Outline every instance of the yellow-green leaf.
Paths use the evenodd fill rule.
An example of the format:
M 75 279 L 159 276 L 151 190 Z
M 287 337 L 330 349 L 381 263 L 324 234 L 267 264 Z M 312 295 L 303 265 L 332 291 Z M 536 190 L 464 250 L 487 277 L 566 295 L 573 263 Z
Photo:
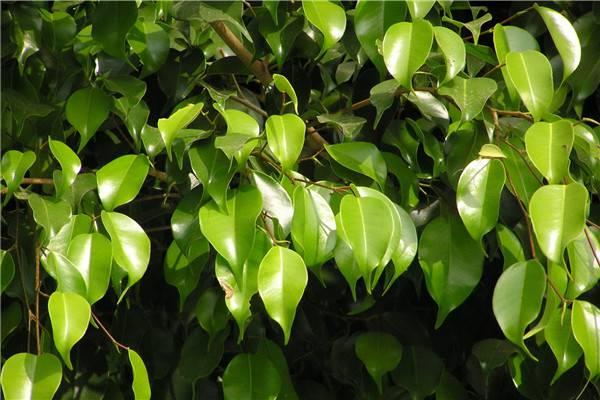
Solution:
M 88 326 L 91 314 L 91 308 L 86 299 L 79 295 L 74 293 L 68 293 L 54 292 L 50 297 L 48 303 L 48 309 L 52 326 L 53 340 L 56 347 L 69 369 L 73 369 L 70 357 L 70 352 L 73 346 L 82 338 L 86 331 Z

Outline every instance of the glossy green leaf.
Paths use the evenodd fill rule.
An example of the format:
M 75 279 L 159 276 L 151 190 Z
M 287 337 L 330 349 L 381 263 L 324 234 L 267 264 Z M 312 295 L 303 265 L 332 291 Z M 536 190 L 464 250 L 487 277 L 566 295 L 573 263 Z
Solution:
M 107 118 L 109 114 L 112 99 L 101 90 L 97 88 L 89 87 L 74 92 L 67 100 L 65 113 L 68 121 L 81 135 L 78 152 L 82 150 Z
M 532 115 L 534 120 L 538 121 L 543 118 L 551 106 L 554 94 L 554 90 L 551 65 L 547 58 L 540 52 L 532 50 L 518 52 L 511 52 L 506 55 L 506 68 L 511 81 L 524 104 Z
M 355 351 L 357 356 L 363 363 L 371 376 L 377 385 L 379 392 L 382 393 L 382 375 L 393 370 L 397 367 L 402 357 L 402 346 L 398 340 L 394 336 L 387 333 L 379 332 L 366 332 L 358 336 L 355 343 Z
M 124 269 L 128 277 L 127 285 L 120 297 L 121 300 L 128 289 L 141 279 L 147 269 L 150 257 L 150 241 L 145 231 L 138 225 L 136 221 L 121 213 L 102 211 L 101 216 L 102 223 L 111 238 L 112 248 L 112 252 L 114 260 L 120 267 Z
M 273 233 L 279 233 L 275 228 L 274 220 L 277 220 L 277 224 L 281 230 L 284 237 L 287 237 L 290 232 L 294 211 L 291 198 L 285 190 L 279 183 L 269 176 L 260 172 L 255 171 L 252 175 L 255 184 L 261 194 L 263 211 L 269 216 L 264 222 Z
M 484 256 L 479 246 L 469 235 L 462 222 L 458 217 L 450 216 L 446 217 L 439 217 L 428 223 L 421 235 L 418 253 L 419 262 L 424 274 L 427 290 L 438 305 L 438 312 L 435 327 L 439 328 L 450 312 L 457 308 L 468 297 L 479 282 L 482 274 Z
M 126 351 L 128 351 L 128 356 L 133 372 L 133 378 L 132 387 L 134 394 L 135 400 L 145 400 L 151 398 L 151 390 L 147 371 L 144 363 L 142 359 L 137 352 L 130 348 Z
M 188 152 L 188 154 L 193 172 L 204 187 L 204 189 L 213 199 L 222 210 L 226 207 L 227 191 L 230 181 L 235 173 L 235 169 L 232 164 L 221 150 L 215 148 L 213 142 L 203 142 L 193 146 Z
M 447 109 L 444 104 L 431 93 L 427 91 L 412 91 L 404 96 L 411 102 L 416 105 L 423 116 L 429 120 L 433 120 L 437 124 L 445 128 L 448 124 L 449 115 Z M 425 150 L 429 150 L 428 143 L 424 143 Z
M 353 254 L 352 250 L 344 240 L 340 238 L 336 243 L 336 246 L 334 250 L 335 262 L 337 267 L 349 286 L 352 294 L 352 298 L 356 301 L 356 285 L 358 281 L 362 276 L 362 272 Z M 340 213 L 336 217 L 336 221 L 338 232 L 342 229 L 340 221 Z
M 377 112 L 374 123 L 375 129 L 378 125 L 384 112 L 392 105 L 396 97 L 399 86 L 398 82 L 394 79 L 390 79 L 379 83 L 371 88 L 369 100 L 372 105 L 376 108 Z M 371 1 L 367 1 L 368 4 L 376 2 Z M 399 2 L 393 2 L 394 5 Z
M 573 334 L 577 342 L 581 347 L 583 351 L 585 363 L 590 375 L 590 379 L 593 379 L 600 375 L 600 309 L 591 303 L 585 301 L 577 300 L 573 302 L 572 310 L 571 325 Z
M 17 189 L 22 181 L 26 172 L 28 171 L 35 162 L 36 158 L 35 153 L 31 151 L 26 151 L 25 153 L 15 150 L 10 150 L 3 153 L 1 164 L 1 177 L 6 182 L 7 188 L 7 197 Z
M 115 159 L 101 168 L 96 172 L 98 191 L 101 200 L 105 210 L 110 211 L 121 205 L 125 204 L 134 199 L 139 192 L 146 178 L 149 168 L 149 163 L 147 157 L 142 155 L 126 155 Z
M 80 273 L 85 283 L 87 291 L 86 298 L 91 305 L 101 299 L 107 291 L 110 278 L 112 259 L 112 253 L 111 242 L 104 235 L 97 233 L 88 233 L 75 236 L 71 241 L 68 248 L 67 256 Z
M 537 241 L 544 254 L 551 260 L 561 264 L 565 247 L 582 233 L 585 225 L 586 213 L 588 201 L 588 193 L 584 186 L 578 183 L 572 183 L 568 185 L 546 185 L 537 190 L 532 197 L 529 206 L 529 213 Z
M 203 192 L 201 187 L 197 187 L 185 194 L 178 204 L 171 217 L 171 230 L 173 234 L 173 238 L 184 255 L 192 260 L 201 255 L 202 251 L 197 251 L 197 248 L 202 248 L 207 242 L 200 230 L 198 214 L 202 199 Z
M 33 400 L 51 400 L 57 391 L 62 379 L 62 368 L 59 359 L 55 356 L 48 353 L 37 355 L 26 353 L 19 353 L 12 356 L 4 363 L 0 379 L 3 394 L 6 399 Z
M 552 184 L 557 184 L 563 182 L 563 178 L 569 177 L 569 157 L 573 146 L 574 138 L 573 128 L 570 122 L 566 120 L 560 120 L 552 123 L 544 122 L 538 122 L 532 125 L 525 133 L 525 143 L 528 157 L 541 174 Z
M 265 127 L 268 144 L 270 149 L 280 163 L 284 170 L 288 170 L 293 168 L 303 148 L 306 128 L 304 121 L 299 117 L 294 114 L 287 114 L 283 115 L 274 115 L 269 117 L 266 122 Z
M 171 242 L 167 250 L 164 262 L 164 276 L 167 283 L 176 287 L 179 294 L 179 308 L 182 310 L 189 295 L 196 289 L 203 269 L 210 250 L 208 242 L 204 237 L 203 240 L 195 242 L 191 255 L 195 257 L 191 261 L 181 250 L 176 241 Z
M 387 174 L 387 169 L 385 161 L 376 146 L 371 143 L 365 142 L 348 142 L 339 144 L 329 145 L 325 147 L 330 156 L 336 161 L 344 167 L 369 177 L 379 184 L 381 188 L 384 187 Z
M 5 290 L 11 282 L 14 277 L 15 273 L 15 266 L 14 261 L 10 253 L 4 250 L 0 250 L 0 294 L 4 293 Z
M 157 71 L 166 61 L 169 51 L 169 36 L 161 26 L 151 21 L 138 21 L 130 31 L 128 37 L 128 41 L 131 46 L 133 51 L 139 56 L 144 68 L 142 76 L 146 76 Z
M 94 11 L 93 15 L 94 23 L 93 21 L 92 34 L 93 38 L 101 44 L 105 52 L 114 57 L 123 59 L 126 57 L 125 50 L 125 39 L 127 34 L 136 22 L 137 14 L 137 8 L 133 2 L 109 2 L 105 3 L 99 3 Z
M 262 210 L 262 201 L 260 191 L 252 186 L 245 186 L 231 192 L 227 200 L 227 210 L 220 210 L 214 202 L 209 202 L 200 208 L 199 217 L 201 231 L 218 253 L 225 258 L 233 270 L 235 276 L 239 281 L 244 263 L 248 257 L 253 245 L 256 229 L 256 221 Z
M 323 34 L 323 42 L 321 48 L 321 54 L 330 48 L 341 39 L 346 29 L 346 16 L 344 8 L 332 2 L 325 0 L 302 0 L 302 6 L 305 17 L 313 25 Z
M 561 57 L 563 64 L 563 74 L 561 83 L 565 81 L 577 68 L 581 59 L 581 47 L 577 33 L 567 18 L 560 13 L 550 8 L 538 6 L 537 3 L 534 7 L 541 17 L 546 25 L 554 43 Z
M 496 227 L 497 239 L 503 258 L 504 269 L 518 262 L 525 262 L 525 257 L 524 251 L 520 241 L 516 234 L 507 227 L 499 223 Z
M 235 157 L 238 165 L 242 166 L 246 161 L 249 155 L 256 145 L 257 141 L 252 139 L 258 137 L 260 130 L 258 123 L 252 116 L 242 111 L 231 109 L 221 111 L 227 125 L 227 131 L 225 135 L 216 137 L 215 142 L 215 147 L 220 149 L 231 159 Z
M 546 276 L 543 268 L 537 260 L 531 260 L 514 264 L 503 272 L 496 284 L 493 295 L 493 312 L 506 338 L 518 346 L 532 358 L 536 359 L 529 351 L 524 342 L 524 332 L 527 326 L 536 319 L 540 312 L 543 298 L 546 288 Z
M 417 254 L 418 242 L 416 229 L 413 221 L 408 213 L 398 205 L 395 206 L 400 217 L 401 232 L 399 239 L 399 243 L 391 258 L 394 268 L 392 273 L 387 276 L 385 290 L 386 292 L 398 277 L 407 270 Z
M 49 147 L 52 153 L 62 167 L 60 185 L 57 185 L 57 195 L 59 198 L 63 194 L 69 191 L 69 190 L 81 168 L 81 162 L 79 158 L 73 150 L 63 142 L 49 139 Z
M 435 26 L 433 30 L 436 42 L 444 57 L 446 68 L 445 76 L 441 83 L 442 85 L 447 82 L 452 80 L 457 74 L 463 70 L 466 62 L 466 51 L 464 43 L 461 37 L 453 31 L 447 28 L 440 26 Z
M 269 400 L 276 399 L 281 389 L 281 380 L 277 370 L 271 361 L 262 354 L 256 354 L 240 353 L 233 358 L 227 366 L 223 375 L 223 391 L 225 400 Z
M 48 301 L 48 310 L 52 324 L 53 340 L 58 351 L 69 369 L 73 369 L 70 356 L 71 349 L 84 335 L 87 329 L 91 315 L 91 308 L 86 299 L 74 293 L 68 293 L 54 292 L 50 297 Z
M 460 77 L 456 77 L 438 90 L 439 94 L 451 97 L 461 110 L 462 114 L 462 119 L 467 121 L 471 120 L 481 113 L 487 101 L 497 90 L 497 85 L 494 80 L 487 78 L 476 78 L 464 79 Z
M 203 103 L 199 103 L 195 104 L 189 104 L 179 109 L 173 113 L 167 118 L 162 118 L 158 120 L 158 128 L 166 148 L 169 159 L 171 159 L 171 148 L 174 141 L 178 136 L 181 130 L 185 128 L 197 118 L 201 111 L 204 105 Z
M 258 274 L 258 290 L 261 298 L 270 317 L 280 325 L 284 333 L 284 343 L 288 344 L 297 307 L 301 299 L 307 284 L 308 278 L 306 266 L 302 258 L 296 252 L 276 245 L 268 251 L 260 264 Z
M 485 234 L 492 230 L 497 223 L 500 205 L 500 196 L 506 180 L 504 168 L 501 161 L 493 159 L 479 159 L 468 164 L 463 171 L 459 179 L 456 198 L 458 211 L 467 230 L 473 239 L 480 242 Z
M 503 159 L 507 158 L 506 156 L 498 146 L 494 144 L 486 143 L 481 148 L 479 152 L 478 151 L 479 156 L 487 158 Z
M 407 3 L 408 9 L 413 21 L 419 19 L 424 18 L 429 12 L 435 4 L 435 0 L 408 0 Z
M 570 269 L 570 278 L 566 297 L 570 299 L 576 298 L 581 294 L 595 287 L 600 277 L 600 244 L 596 236 L 586 227 L 581 235 L 567 245 L 567 249 Z
M 278 74 L 273 74 L 273 79 L 275 87 L 281 92 L 287 94 L 291 100 L 294 105 L 294 109 L 297 115 L 298 113 L 298 99 L 295 91 L 293 87 L 289 81 L 285 76 Z
M 70 205 L 64 201 L 55 201 L 43 196 L 32 193 L 28 199 L 29 205 L 33 212 L 33 216 L 38 225 L 42 226 L 48 237 L 54 236 L 60 229 L 64 225 L 68 222 L 71 216 L 72 212 Z
M 501 143 L 500 147 L 502 151 L 507 157 L 503 162 L 506 169 L 506 174 L 511 177 L 512 184 L 506 185 L 513 195 L 522 201 L 527 207 L 531 198 L 535 192 L 542 184 L 542 178 L 525 154 L 524 144 L 519 140 L 514 138 L 511 140 L 507 138 L 507 143 Z
M 553 383 L 562 375 L 576 364 L 582 354 L 582 350 L 574 338 L 571 327 L 571 310 L 567 310 L 563 316 L 561 313 L 555 313 L 544 330 L 544 336 L 553 353 L 556 358 L 558 366 L 552 381 Z
M 46 263 L 57 281 L 57 290 L 66 293 L 76 293 L 85 299 L 87 295 L 87 287 L 83 277 L 76 266 L 64 255 L 60 253 L 50 252 L 47 257 Z
M 407 22 L 400 22 L 389 27 L 383 40 L 382 49 L 385 64 L 393 77 L 405 88 L 412 89 L 412 78 L 414 74 L 425 62 L 429 54 L 433 40 L 433 30 L 432 25 L 427 21 L 421 19 L 411 23 Z

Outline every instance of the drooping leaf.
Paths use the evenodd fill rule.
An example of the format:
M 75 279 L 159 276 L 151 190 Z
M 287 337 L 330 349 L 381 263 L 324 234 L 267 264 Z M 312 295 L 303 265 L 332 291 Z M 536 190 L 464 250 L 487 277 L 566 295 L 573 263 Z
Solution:
M 10 253 L 4 250 L 0 250 L 0 294 L 4 293 L 5 290 L 11 282 L 14 277 L 15 273 L 15 266 L 14 261 Z
M 566 297 L 570 299 L 575 299 L 581 294 L 595 287 L 600 277 L 600 244 L 596 236 L 586 227 L 581 235 L 567 245 L 567 249 L 570 269 L 570 278 Z
M 69 123 L 75 127 L 81 136 L 78 151 L 79 153 L 94 135 L 98 129 L 107 118 L 109 114 L 111 106 L 111 98 L 98 88 L 88 87 L 75 92 L 67 99 L 65 114 Z
M 185 381 L 192 383 L 196 382 L 199 378 L 204 378 L 210 375 L 218 365 L 222 358 L 224 349 L 224 342 L 227 338 L 229 331 L 228 329 L 218 334 L 212 339 L 199 327 L 195 327 L 187 336 L 182 348 L 179 363 L 177 367 L 177 371 Z
M 126 35 L 136 22 L 137 14 L 137 8 L 134 2 L 108 2 L 104 3 L 99 3 L 93 13 L 93 20 L 92 34 L 93 38 L 101 44 L 105 52 L 114 57 L 123 59 L 126 57 L 125 50 L 125 43 Z
M 117 207 L 127 203 L 134 199 L 139 192 L 146 178 L 149 168 L 149 163 L 147 157 L 143 155 L 126 155 L 115 159 L 104 166 L 96 172 L 98 191 L 99 196 L 106 211 L 112 211 Z
M 582 233 L 585 225 L 586 213 L 588 198 L 588 193 L 585 187 L 578 183 L 572 183 L 568 185 L 546 185 L 537 190 L 532 197 L 529 206 L 529 212 L 535 235 L 542 251 L 549 259 L 557 263 L 562 263 L 564 248 Z
M 573 128 L 570 122 L 566 120 L 560 120 L 552 123 L 544 122 L 538 122 L 529 127 L 525 134 L 525 143 L 528 157 L 541 174 L 548 179 L 549 183 L 554 184 L 561 183 L 565 177 L 569 175 L 569 157 L 573 146 L 574 138 Z
M 182 310 L 189 295 L 196 289 L 205 263 L 210 250 L 208 242 L 205 238 L 201 238 L 204 240 L 195 242 L 192 253 L 195 257 L 191 260 L 183 253 L 175 240 L 170 244 L 167 250 L 164 262 L 164 276 L 167 283 L 176 287 L 179 294 L 179 308 Z
M 298 400 L 298 396 L 296 392 L 290 375 L 287 361 L 284 354 L 279 346 L 271 340 L 264 338 L 259 344 L 257 353 L 265 356 L 275 367 L 279 373 L 281 384 L 281 389 L 277 397 L 278 399 L 285 400 Z
M 86 299 L 74 293 L 68 293 L 54 292 L 50 297 L 48 303 L 48 310 L 52 324 L 53 340 L 56 347 L 68 368 L 73 369 L 70 356 L 71 349 L 83 336 L 87 329 L 91 315 L 91 307 Z
M 359 335 L 356 340 L 355 345 L 355 351 L 357 356 L 363 363 L 371 376 L 377 385 L 379 392 L 382 393 L 382 375 L 393 370 L 397 367 L 402 357 L 402 346 L 398 340 L 394 336 L 387 333 L 379 332 L 367 332 Z
M 240 353 L 233 358 L 228 365 L 223 374 L 223 390 L 225 400 L 269 400 L 277 398 L 281 388 L 281 380 L 277 370 L 271 361 L 262 354 L 256 354 Z
M 419 262 L 424 274 L 427 290 L 436 302 L 438 306 L 438 312 L 435 327 L 439 328 L 449 313 L 458 307 L 470 294 L 478 283 L 482 275 L 484 255 L 476 242 L 472 239 L 459 218 L 455 216 L 439 217 L 428 223 L 421 235 L 418 253 Z
M 263 210 L 268 216 L 264 223 L 271 229 L 275 227 L 273 221 L 275 218 L 285 238 L 290 232 L 294 210 L 291 198 L 285 190 L 279 183 L 269 176 L 256 170 L 252 175 L 257 188 L 261 192 Z M 271 230 L 276 233 L 275 229 Z
M 385 64 L 392 75 L 405 88 L 412 89 L 412 77 L 417 70 L 423 65 L 429 54 L 433 40 L 433 29 L 431 24 L 425 20 L 418 20 L 412 23 L 406 22 L 400 22 L 389 27 L 384 37 L 382 47 Z
M 323 41 L 321 49 L 321 55 L 341 39 L 346 29 L 346 15 L 344 9 L 335 3 L 325 0 L 302 0 L 302 6 L 305 17 L 313 25 L 323 34 Z
M 366 124 L 366 119 L 349 113 L 338 112 L 331 114 L 322 114 L 317 117 L 317 120 L 321 123 L 327 124 L 343 134 L 344 137 L 348 139 L 353 139 L 360 133 L 362 128 Z
M 292 325 L 295 317 L 297 307 L 301 299 L 307 284 L 308 277 L 304 261 L 296 252 L 276 245 L 268 251 L 260 264 L 258 272 L 258 290 L 261 298 L 270 317 L 280 325 L 284 333 L 284 341 L 286 345 L 290 339 Z
M 29 204 L 33 212 L 33 216 L 37 224 L 43 227 L 47 237 L 51 237 L 58 233 L 61 227 L 67 223 L 72 215 L 72 211 L 70 205 L 65 201 L 55 201 L 43 196 L 32 193 L 28 199 Z
M 487 78 L 476 78 L 464 79 L 460 77 L 456 77 L 438 90 L 439 94 L 451 97 L 461 110 L 462 114 L 462 119 L 467 121 L 471 120 L 482 112 L 486 102 L 497 90 L 497 86 L 494 80 Z
M 460 72 L 464 69 L 466 58 L 466 51 L 464 43 L 461 37 L 453 31 L 447 28 L 440 26 L 433 27 L 433 29 L 436 42 L 443 54 L 446 66 L 446 72 L 444 78 L 440 84 L 442 85 L 447 82 L 452 80 Z
M 215 147 L 220 149 L 226 154 L 229 159 L 235 158 L 240 166 L 244 165 L 249 155 L 256 145 L 256 140 L 252 140 L 260 134 L 260 128 L 255 118 L 245 112 L 233 109 L 221 110 L 220 111 L 227 124 L 227 131 L 225 135 L 216 137 L 215 142 Z
M 506 174 L 511 177 L 512 184 L 507 185 L 512 194 L 523 202 L 525 206 L 528 206 L 531 198 L 535 192 L 542 184 L 542 178 L 525 154 L 524 144 L 520 140 L 514 139 L 507 139 L 507 141 L 500 144 L 500 148 L 507 157 L 503 162 L 506 169 Z
M 289 81 L 285 76 L 278 74 L 273 74 L 273 79 L 275 87 L 281 92 L 287 94 L 290 98 L 294 105 L 294 109 L 297 115 L 298 113 L 298 99 L 295 91 L 293 87 Z M 268 3 L 270 2 L 265 2 Z
M 339 236 L 340 234 L 340 239 L 336 241 L 336 246 L 334 250 L 335 262 L 337 267 L 349 286 L 354 300 L 356 300 L 356 284 L 361 277 L 362 273 L 350 247 L 341 237 L 340 232 L 343 228 L 340 222 L 339 213 L 336 217 L 336 223 Z
M 422 399 L 434 393 L 441 379 L 444 368 L 442 360 L 431 349 L 421 346 L 404 346 L 403 353 L 399 366 L 392 372 L 392 377 L 394 382 L 408 391 L 413 399 Z
M 294 114 L 286 114 L 284 115 L 274 115 L 269 117 L 266 122 L 265 127 L 268 144 L 270 149 L 281 164 L 284 170 L 292 169 L 298 158 L 303 148 L 306 127 L 304 122 L 301 118 Z
M 394 79 L 390 79 L 379 83 L 370 89 L 370 95 L 369 99 L 371 104 L 376 108 L 377 114 L 374 123 L 375 129 L 378 125 L 384 112 L 392 105 L 396 96 L 399 86 L 398 82 Z M 366 4 L 377 3 L 372 1 L 367 1 Z M 399 2 L 394 2 L 391 4 L 395 4 Z
M 213 287 L 206 290 L 198 299 L 195 310 L 196 319 L 197 319 L 200 325 L 209 335 L 209 343 L 221 330 L 225 329 L 230 316 L 230 315 L 227 309 L 224 296 L 218 292 L 218 289 Z
M 134 394 L 135 400 L 143 400 L 151 398 L 151 390 L 147 371 L 144 363 L 142 359 L 136 351 L 130 348 L 128 350 L 128 357 L 132 368 L 133 374 L 133 378 L 132 387 Z
M 169 159 L 171 159 L 171 148 L 174 141 L 177 137 L 181 130 L 185 128 L 197 118 L 201 111 L 204 105 L 203 103 L 197 103 L 195 104 L 189 104 L 177 110 L 167 118 L 162 118 L 158 120 L 158 128 L 166 148 Z
M 517 345 L 532 358 L 536 360 L 524 343 L 524 332 L 527 326 L 536 319 L 541 309 L 542 302 L 546 287 L 546 277 L 543 267 L 535 260 L 515 263 L 503 272 L 496 284 L 493 295 L 493 308 L 494 314 L 505 336 L 512 342 Z
M 386 279 L 386 285 L 384 290 L 387 291 L 398 277 L 407 270 L 417 254 L 418 242 L 416 229 L 413 221 L 408 213 L 398 205 L 395 205 L 400 217 L 401 232 L 398 246 L 392 255 L 392 261 L 394 268 L 392 273 L 390 273 Z
M 525 256 L 524 251 L 520 241 L 516 234 L 507 227 L 501 224 L 497 224 L 496 228 L 498 244 L 502 254 L 504 262 L 503 264 L 505 269 L 518 262 L 525 262 Z
M 54 156 L 58 161 L 62 169 L 61 174 L 60 185 L 57 185 L 57 197 L 61 197 L 61 195 L 67 192 L 75 180 L 81 168 L 81 162 L 79 158 L 71 148 L 62 142 L 50 139 L 48 143 L 51 151 Z
M 23 179 L 25 174 L 34 163 L 36 159 L 35 153 L 31 151 L 26 151 L 25 153 L 15 150 L 9 150 L 2 155 L 1 168 L 1 177 L 5 180 L 7 187 L 7 198 L 18 188 Z
M 431 93 L 427 91 L 412 91 L 404 96 L 417 107 L 423 116 L 428 119 L 433 121 L 444 128 L 448 126 L 449 115 L 448 111 L 444 104 Z M 424 143 L 424 147 L 429 150 L 428 143 Z
M 385 161 L 376 146 L 371 143 L 365 142 L 349 142 L 325 146 L 326 150 L 332 158 L 343 166 L 351 170 L 362 174 L 369 177 L 379 184 L 381 188 L 384 187 L 387 174 L 387 169 Z
M 161 26 L 151 21 L 138 21 L 130 31 L 128 35 L 128 41 L 131 46 L 133 51 L 139 56 L 141 61 L 144 66 L 142 77 L 156 72 L 166 62 L 169 51 L 169 36 Z
M 0 379 L 3 394 L 6 399 L 33 400 L 51 400 L 54 396 L 60 385 L 62 378 L 62 368 L 59 359 L 55 356 L 49 353 L 38 355 L 26 353 L 19 353 L 12 356 L 4 363 Z
M 408 9 L 410 13 L 412 20 L 417 20 L 425 17 L 429 12 L 435 4 L 435 0 L 408 0 L 407 3 Z
M 75 236 L 71 241 L 67 253 L 67 257 L 77 269 L 81 275 L 85 283 L 87 292 L 86 298 L 91 305 L 101 299 L 107 291 L 110 278 L 112 259 L 112 250 L 110 241 L 104 235 L 97 233 L 86 233 Z
M 571 327 L 571 310 L 567 310 L 563 316 L 559 313 L 555 313 L 544 330 L 544 336 L 553 353 L 556 358 L 558 365 L 557 370 L 553 378 L 552 382 L 554 382 L 562 375 L 576 364 L 582 354 L 582 350 L 574 338 Z
M 580 300 L 573 301 L 571 320 L 571 326 L 573 334 L 577 342 L 581 347 L 583 351 L 585 363 L 590 375 L 590 380 L 596 378 L 600 373 L 600 309 L 591 303 Z

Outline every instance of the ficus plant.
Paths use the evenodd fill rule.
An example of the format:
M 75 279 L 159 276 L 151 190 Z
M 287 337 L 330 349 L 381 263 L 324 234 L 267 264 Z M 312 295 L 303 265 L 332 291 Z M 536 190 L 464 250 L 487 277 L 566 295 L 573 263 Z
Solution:
M 139 1 L 2 2 L 1 179 L 2 206 L 1 303 L 2 392 L 5 399 L 426 399 L 597 399 L 600 394 L 600 104 L 600 7 L 590 2 L 509 3 L 441 1 Z

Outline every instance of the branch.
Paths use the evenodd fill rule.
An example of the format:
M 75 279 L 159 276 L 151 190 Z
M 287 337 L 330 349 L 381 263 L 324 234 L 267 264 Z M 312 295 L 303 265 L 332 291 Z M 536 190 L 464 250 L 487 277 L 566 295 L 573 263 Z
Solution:
M 40 335 L 40 319 L 39 300 L 41 284 L 40 273 L 40 246 L 36 239 L 35 254 L 35 306 L 36 328 L 36 337 L 37 355 L 41 354 Z
M 126 346 L 117 341 L 105 327 L 101 322 L 94 312 L 91 313 L 91 314 L 94 320 L 101 329 L 107 336 L 111 341 L 117 348 L 117 350 L 120 348 L 125 350 L 129 350 L 129 347 Z

